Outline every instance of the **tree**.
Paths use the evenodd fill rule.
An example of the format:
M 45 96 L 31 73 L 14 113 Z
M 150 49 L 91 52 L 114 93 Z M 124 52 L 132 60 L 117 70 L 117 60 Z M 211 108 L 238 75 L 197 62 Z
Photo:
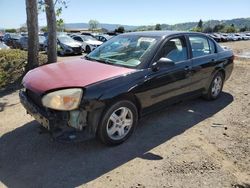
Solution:
M 200 19 L 198 23 L 197 27 L 202 29 L 203 27 L 203 21 Z
M 53 63 L 57 61 L 57 33 L 56 35 L 57 29 L 57 25 L 59 24 L 60 28 L 63 24 L 63 20 L 60 18 L 57 23 L 57 21 L 56 16 L 60 16 L 62 12 L 62 7 L 67 8 L 67 5 L 68 1 L 64 0 L 38 0 L 39 10 L 45 11 L 46 13 L 47 22 L 48 38 L 48 47 L 47 51 L 48 59 L 48 63 Z M 55 7 L 57 5 L 56 9 L 55 11 Z
M 212 33 L 213 31 L 213 29 L 209 26 L 205 28 L 204 28 L 203 32 L 206 33 Z
M 48 27 L 46 25 L 44 28 L 43 26 L 40 30 L 43 32 L 48 32 Z
M 125 32 L 125 28 L 123 26 L 119 26 L 116 30 L 115 28 L 115 32 L 120 33 L 124 33 Z
M 156 24 L 155 29 L 156 30 L 161 30 L 161 24 Z
M 217 25 L 215 25 L 213 29 L 213 32 L 218 32 L 222 31 L 225 27 L 225 25 L 219 24 Z
M 39 65 L 38 58 L 39 48 L 38 29 L 38 17 L 37 0 L 26 0 L 26 8 L 27 20 L 28 38 L 28 62 L 26 66 L 26 71 L 28 71 L 38 66 Z
M 89 29 L 93 31 L 97 29 L 99 25 L 99 22 L 96 20 L 91 20 L 87 23 L 89 24 Z
M 8 33 L 16 33 L 17 32 L 16 29 L 5 29 L 5 32 Z
M 245 26 L 246 27 L 240 28 L 240 32 L 244 32 L 248 30 L 249 29 Z
M 45 0 L 45 6 L 47 22 L 48 32 L 48 46 L 47 51 L 48 59 L 48 63 L 53 63 L 57 61 L 57 38 L 56 29 L 57 31 L 55 8 L 54 9 L 54 4 L 53 0 Z
M 27 32 L 27 24 L 25 23 L 26 24 L 22 24 L 19 30 L 21 32 Z
M 235 33 L 237 31 L 235 27 L 231 25 L 232 26 L 228 26 L 223 29 L 223 32 L 230 33 Z

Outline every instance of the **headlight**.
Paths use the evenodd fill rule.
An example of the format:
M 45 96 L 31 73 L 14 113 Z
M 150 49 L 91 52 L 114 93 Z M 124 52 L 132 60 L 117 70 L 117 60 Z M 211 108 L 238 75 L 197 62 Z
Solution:
M 77 89 L 77 88 L 75 89 L 66 89 L 53 92 L 50 93 L 46 95 L 42 98 L 42 104 L 46 107 L 57 110 L 67 111 L 76 109 L 79 105 L 82 97 L 82 93 L 83 93 L 82 89 Z

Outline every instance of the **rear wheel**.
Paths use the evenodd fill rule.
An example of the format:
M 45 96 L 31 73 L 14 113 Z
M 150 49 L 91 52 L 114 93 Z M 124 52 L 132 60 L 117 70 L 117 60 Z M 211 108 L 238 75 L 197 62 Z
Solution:
M 218 98 L 219 98 L 220 94 L 221 94 L 224 82 L 224 76 L 222 72 L 218 72 L 214 77 L 210 85 L 209 89 L 205 95 L 204 96 L 205 99 L 210 100 L 214 100 Z
M 138 119 L 138 114 L 136 106 L 131 102 L 126 100 L 124 100 L 115 103 L 105 110 L 99 125 L 97 134 L 99 138 L 104 144 L 111 145 L 115 145 L 120 144 L 129 138 L 133 132 L 137 123 Z

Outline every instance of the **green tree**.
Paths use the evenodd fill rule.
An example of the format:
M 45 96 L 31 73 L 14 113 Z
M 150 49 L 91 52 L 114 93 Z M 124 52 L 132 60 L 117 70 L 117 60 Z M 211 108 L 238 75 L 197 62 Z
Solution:
M 248 29 L 246 25 L 245 27 L 241 28 L 240 27 L 240 32 L 244 32 L 249 30 Z
M 161 24 L 156 24 L 155 26 L 155 30 L 161 30 Z
M 115 28 L 115 32 L 120 33 L 124 33 L 125 32 L 125 28 L 123 26 L 119 26 L 116 30 Z
M 233 33 L 237 32 L 237 31 L 235 27 L 231 25 L 232 26 L 228 26 L 226 27 L 221 31 L 228 33 Z
M 99 22 L 96 20 L 91 20 L 87 23 L 89 24 L 89 29 L 92 31 L 97 30 L 99 25 Z
M 203 21 L 200 19 L 198 23 L 197 27 L 202 29 L 203 27 Z
M 8 33 L 16 33 L 17 32 L 16 29 L 5 29 L 5 32 Z
M 225 25 L 219 24 L 217 25 L 215 25 L 213 29 L 213 32 L 221 32 L 225 27 Z
M 213 31 L 213 29 L 209 26 L 203 29 L 204 34 L 205 33 L 212 33 Z

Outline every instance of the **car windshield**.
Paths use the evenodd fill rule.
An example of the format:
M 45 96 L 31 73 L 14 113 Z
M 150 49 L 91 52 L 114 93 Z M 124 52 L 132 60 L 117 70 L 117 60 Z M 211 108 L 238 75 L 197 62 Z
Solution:
M 90 53 L 86 58 L 92 60 L 100 61 L 100 62 L 129 67 L 136 67 L 142 63 L 144 61 L 149 58 L 151 54 L 156 45 L 157 41 L 158 38 L 154 37 L 148 37 L 133 35 L 121 35 L 111 39 Z
M 21 35 L 15 34 L 10 34 L 11 38 L 16 39 L 20 39 L 21 37 Z
M 70 43 L 75 42 L 71 37 L 65 36 L 59 36 L 58 39 L 61 43 Z

